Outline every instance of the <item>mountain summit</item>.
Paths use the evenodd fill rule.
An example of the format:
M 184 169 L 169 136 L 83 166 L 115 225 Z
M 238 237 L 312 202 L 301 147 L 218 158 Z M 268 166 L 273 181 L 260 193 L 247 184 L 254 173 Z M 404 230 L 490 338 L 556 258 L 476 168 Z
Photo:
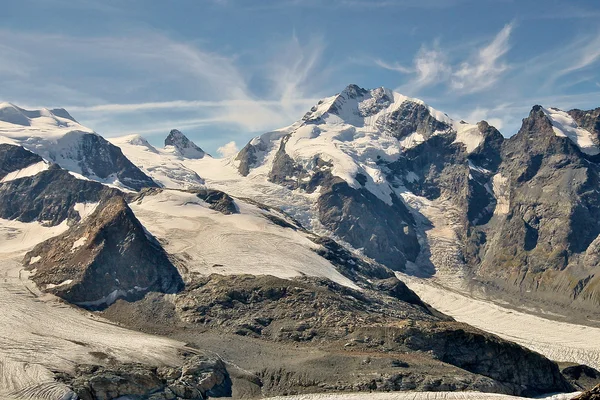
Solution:
M 199 159 L 203 158 L 207 154 L 193 142 L 186 137 L 183 133 L 176 129 L 172 129 L 164 142 L 165 146 L 172 146 L 177 154 L 183 157 L 193 159 Z

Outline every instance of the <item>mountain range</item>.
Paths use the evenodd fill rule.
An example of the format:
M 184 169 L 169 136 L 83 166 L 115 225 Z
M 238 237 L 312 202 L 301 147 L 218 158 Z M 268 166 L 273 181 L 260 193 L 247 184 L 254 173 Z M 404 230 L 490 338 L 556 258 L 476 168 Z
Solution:
M 534 395 L 592 387 L 544 356 L 509 341 L 457 321 L 426 303 L 403 282 L 417 277 L 458 293 L 473 293 L 520 310 L 536 309 L 571 322 L 591 324 L 600 317 L 600 109 L 566 111 L 534 105 L 518 133 L 507 139 L 485 120 L 474 124 L 456 120 L 422 102 L 384 88 L 369 90 L 351 84 L 338 94 L 320 101 L 294 124 L 256 137 L 232 158 L 214 158 L 173 128 L 159 149 L 139 135 L 105 138 L 78 123 L 65 109 L 28 111 L 8 103 L 0 103 L 0 214 L 0 258 L 8 274 L 17 259 L 24 268 L 13 281 L 46 301 L 58 298 L 120 326 L 185 342 L 168 367 L 133 356 L 113 356 L 107 347 L 69 358 L 66 367 L 44 362 L 40 367 L 54 374 L 51 385 L 37 376 L 28 381 L 9 372 L 0 377 L 9 384 L 8 398 L 63 398 L 101 399 L 128 395 L 154 399 L 197 398 L 226 395 L 242 398 L 318 391 L 472 390 L 521 395 Z M 11 365 L 32 362 L 31 355 L 18 352 L 1 354 Z M 578 367 L 593 381 L 600 362 Z M 264 346 L 265 354 L 250 356 L 247 343 Z M 332 363 L 341 365 L 336 376 L 322 375 Z M 312 358 L 299 357 L 298 343 L 311 350 Z M 210 352 L 229 346 L 228 358 Z M 72 345 L 95 348 L 100 344 L 83 341 Z

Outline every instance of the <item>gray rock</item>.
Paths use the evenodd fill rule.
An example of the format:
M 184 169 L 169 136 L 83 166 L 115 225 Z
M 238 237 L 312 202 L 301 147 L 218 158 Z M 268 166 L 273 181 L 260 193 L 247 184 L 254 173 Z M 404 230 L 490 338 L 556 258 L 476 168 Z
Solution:
M 41 157 L 24 149 L 23 147 L 6 144 L 0 144 L 0 180 L 10 173 L 22 169 L 39 162 L 44 161 Z
M 103 201 L 95 212 L 82 223 L 74 226 L 63 234 L 45 241 L 26 254 L 23 263 L 29 269 L 37 269 L 32 278 L 38 286 L 72 303 L 91 308 L 103 308 L 121 297 L 130 298 L 139 298 L 149 291 L 173 293 L 183 289 L 183 280 L 158 242 L 146 231 L 120 196 L 116 196 Z
M 173 146 L 175 149 L 178 155 L 187 158 L 195 159 L 199 159 L 203 158 L 206 154 L 204 151 L 177 129 L 172 129 L 164 142 L 165 146 Z

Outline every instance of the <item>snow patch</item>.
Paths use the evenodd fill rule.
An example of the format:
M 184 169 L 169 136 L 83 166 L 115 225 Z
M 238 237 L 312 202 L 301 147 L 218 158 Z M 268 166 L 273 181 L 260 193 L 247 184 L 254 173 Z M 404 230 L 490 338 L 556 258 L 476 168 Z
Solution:
M 76 203 L 74 206 L 74 210 L 79 214 L 81 221 L 83 221 L 92 214 L 94 213 L 94 212 L 97 208 L 99 204 L 98 202 L 86 202 L 84 203 Z
M 47 290 L 48 289 L 54 288 L 71 284 L 73 281 L 72 279 L 68 279 L 58 284 L 48 284 L 45 286 Z
M 456 132 L 456 137 L 453 143 L 461 143 L 465 145 L 467 153 L 473 152 L 482 142 L 484 138 L 477 125 L 460 122 L 458 123 L 453 123 L 453 127 Z
M 44 161 L 40 161 L 40 162 L 30 165 L 24 168 L 10 173 L 0 180 L 0 183 L 3 183 L 37 175 L 39 173 L 48 170 L 50 164 Z
M 31 265 L 38 262 L 40 259 L 41 261 L 41 256 L 33 256 L 35 257 L 31 257 L 29 264 L 30 265 Z
M 87 237 L 81 237 L 81 238 L 75 241 L 72 246 L 72 252 L 76 249 L 84 245 L 85 245 L 86 241 L 87 241 Z
M 62 224 L 52 227 L 44 226 L 43 223 L 37 222 L 24 223 L 19 221 L 14 220 L 0 219 L 0 258 L 8 255 L 19 256 L 30 250 L 36 245 L 50 238 L 61 234 L 69 229 L 66 219 Z
M 509 213 L 510 207 L 509 189 L 508 184 L 508 179 L 500 174 L 495 174 L 492 180 L 492 189 L 497 201 L 495 210 L 494 211 L 494 215 L 505 215 Z
M 543 112 L 548 116 L 552 123 L 554 132 L 556 136 L 565 137 L 569 138 L 573 143 L 577 145 L 582 152 L 591 155 L 596 155 L 600 153 L 600 149 L 593 136 L 590 132 L 578 126 L 577 122 L 567 113 L 555 108 L 542 108 Z

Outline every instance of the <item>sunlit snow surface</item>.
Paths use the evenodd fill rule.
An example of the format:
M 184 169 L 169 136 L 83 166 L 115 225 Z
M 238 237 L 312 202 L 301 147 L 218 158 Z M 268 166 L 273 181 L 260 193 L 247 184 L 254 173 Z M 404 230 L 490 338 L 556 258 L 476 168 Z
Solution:
M 63 109 L 56 109 L 26 110 L 9 103 L 0 103 L 0 143 L 19 145 L 34 153 L 38 154 L 47 162 L 53 162 L 65 169 L 80 175 L 83 173 L 80 161 L 83 156 L 81 145 L 83 136 L 96 133 L 92 130 L 78 123 Z M 120 188 L 125 187 L 114 174 L 103 178 L 91 175 L 91 179 Z M 21 177 L 27 176 L 26 173 L 35 174 L 39 171 L 27 170 L 21 172 Z M 38 169 L 44 168 L 40 163 Z
M 187 266 L 191 271 L 207 275 L 213 273 L 234 274 L 271 275 L 283 278 L 289 278 L 303 275 L 324 277 L 349 287 L 358 288 L 353 282 L 339 273 L 333 265 L 314 251 L 319 246 L 312 242 L 303 231 L 280 227 L 267 219 L 267 213 L 256 206 L 239 200 L 235 201 L 241 214 L 224 215 L 209 208 L 207 204 L 193 194 L 172 190 L 166 190 L 156 195 L 147 196 L 140 201 L 129 204 L 136 216 L 153 235 L 163 241 L 166 252 L 184 258 Z
M 40 242 L 65 231 L 69 227 L 64 223 L 55 227 L 44 227 L 39 222 L 25 223 L 16 221 L 0 220 L 0 396 L 2 400 L 22 399 L 35 400 L 40 399 L 57 400 L 69 395 L 69 390 L 62 384 L 55 382 L 51 370 L 71 371 L 76 363 L 98 363 L 101 358 L 108 357 L 124 362 L 139 362 L 154 365 L 176 365 L 180 363 L 178 351 L 184 347 L 183 343 L 126 330 L 100 318 L 94 317 L 89 313 L 64 304 L 51 295 L 41 293 L 32 282 L 20 262 L 24 253 Z
M 40 161 L 40 162 L 30 165 L 22 169 L 7 174 L 4 178 L 0 179 L 0 183 L 4 183 L 15 180 L 33 176 L 48 169 L 50 165 L 44 161 Z
M 585 153 L 591 155 L 596 155 L 600 153 L 599 143 L 594 141 L 592 133 L 578 126 L 577 122 L 567 113 L 555 108 L 543 108 L 544 113 L 548 116 L 552 123 L 554 132 L 557 136 L 566 137 L 570 139 L 575 144 Z

